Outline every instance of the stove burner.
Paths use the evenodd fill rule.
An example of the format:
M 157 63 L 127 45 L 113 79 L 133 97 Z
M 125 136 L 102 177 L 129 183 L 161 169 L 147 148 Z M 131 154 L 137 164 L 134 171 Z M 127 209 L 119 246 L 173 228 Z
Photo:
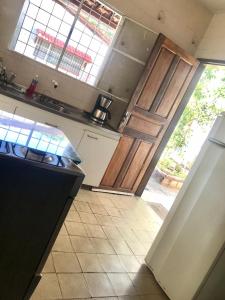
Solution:
M 56 155 L 52 154 L 36 149 L 29 148 L 25 146 L 15 145 L 14 144 L 13 150 L 14 154 L 22 158 L 31 160 L 45 163 L 53 165 L 62 167 L 64 165 L 60 157 Z
M 43 161 L 46 162 L 50 163 L 54 161 L 54 157 L 53 157 L 54 155 L 53 154 L 49 154 L 37 149 L 30 149 L 32 148 L 29 149 L 28 158 L 29 158 L 33 160 L 39 160 L 34 158 L 42 157 L 41 158 L 44 156 L 44 160 Z M 20 150 L 26 155 L 27 149 L 25 148 Z M 42 159 L 40 160 L 42 161 Z
M 4 154 L 8 153 L 8 151 L 7 142 L 0 140 L 0 153 L 4 153 Z

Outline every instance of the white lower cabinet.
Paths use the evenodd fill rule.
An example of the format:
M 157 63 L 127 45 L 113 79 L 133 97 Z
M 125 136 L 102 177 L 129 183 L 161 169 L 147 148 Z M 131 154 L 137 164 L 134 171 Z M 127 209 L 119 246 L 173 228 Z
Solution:
M 99 186 L 99 185 L 109 163 L 115 150 L 119 140 L 112 139 L 86 130 L 77 149 L 81 157 L 82 161 L 81 166 L 86 174 L 86 176 L 83 183 L 88 185 L 95 186 Z

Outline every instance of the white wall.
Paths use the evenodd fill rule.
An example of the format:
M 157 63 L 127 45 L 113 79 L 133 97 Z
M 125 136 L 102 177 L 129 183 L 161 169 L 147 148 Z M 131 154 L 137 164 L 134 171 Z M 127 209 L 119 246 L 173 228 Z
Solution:
M 124 0 L 106 0 L 106 1 L 129 17 L 138 21 L 157 33 L 161 32 L 171 39 L 181 47 L 193 54 L 195 53 L 197 46 L 210 22 L 212 14 L 196 0 Z M 158 15 L 162 10 L 164 17 L 160 22 L 158 19 Z M 193 40 L 197 42 L 194 46 L 192 43 Z
M 21 10 L 23 5 L 23 0 L 12 1 L 4 0 L 0 0 L 0 55 L 3 59 L 8 69 L 17 73 L 17 81 L 22 84 L 27 86 L 34 75 L 39 74 L 40 80 L 39 91 L 45 93 L 85 110 L 91 110 L 99 92 L 99 91 L 92 87 L 75 79 L 69 77 L 34 61 L 8 50 L 8 46 L 10 42 Z M 212 17 L 211 13 L 195 0 L 109 0 L 108 1 L 111 5 L 129 17 L 143 24 L 156 32 L 162 32 L 182 47 L 190 52 L 194 53 L 197 47 L 191 43 L 193 39 L 200 40 Z M 125 104 L 117 104 L 115 113 L 118 120 L 120 118 L 119 114 L 125 109 Z M 51 83 L 52 78 L 59 82 L 59 87 L 55 92 L 52 88 Z M 161 21 L 157 20 L 158 12 L 164 10 L 165 17 Z
M 216 14 L 214 15 L 210 24 L 200 44 L 196 53 L 196 57 L 200 58 L 204 58 L 221 60 L 225 60 L 225 13 L 219 13 L 221 14 Z

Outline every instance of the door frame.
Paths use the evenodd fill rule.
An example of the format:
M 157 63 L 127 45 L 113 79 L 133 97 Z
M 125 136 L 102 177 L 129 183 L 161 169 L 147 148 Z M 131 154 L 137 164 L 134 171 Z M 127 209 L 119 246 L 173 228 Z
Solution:
M 203 72 L 206 64 L 220 64 L 221 66 L 221 63 L 216 63 L 219 61 L 214 61 L 210 60 L 202 59 L 197 59 L 201 62 L 200 63 L 190 83 L 188 88 L 183 97 L 173 117 L 171 122 L 166 131 L 163 137 L 161 142 L 158 147 L 141 181 L 135 194 L 137 196 L 141 196 L 144 191 L 151 176 L 164 150 L 177 124 L 184 110 L 187 105 L 194 90 L 197 84 L 198 83 Z M 222 63 L 225 64 L 225 61 Z
M 147 184 L 160 158 L 173 132 L 189 100 L 192 95 L 197 84 L 207 64 L 223 66 L 225 66 L 225 60 L 208 59 L 204 58 L 199 58 L 197 59 L 201 62 L 200 63 L 184 96 L 166 132 L 158 148 L 155 153 L 149 166 L 135 194 L 140 197 L 144 191 Z

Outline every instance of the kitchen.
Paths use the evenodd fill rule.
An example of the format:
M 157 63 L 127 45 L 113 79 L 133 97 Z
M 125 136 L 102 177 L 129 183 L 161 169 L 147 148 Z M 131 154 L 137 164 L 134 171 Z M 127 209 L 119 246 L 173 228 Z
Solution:
M 130 128 L 125 126 L 126 134 L 130 133 L 138 123 L 137 115 L 127 106 L 132 104 L 137 86 L 142 84 L 140 78 L 146 79 L 145 65 L 152 69 L 152 62 L 148 58 L 153 48 L 158 44 L 158 51 L 170 50 L 164 55 L 165 69 L 173 62 L 174 69 L 171 75 L 177 74 L 176 81 L 187 69 L 189 76 L 185 75 L 179 85 L 187 85 L 179 94 L 180 102 L 199 64 L 194 57 L 198 57 L 223 61 L 223 46 L 221 29 L 215 37 L 211 31 L 221 28 L 222 18 L 222 8 L 211 7 L 207 2 L 208 8 L 198 1 L 171 1 L 166 4 L 159 1 L 142 1 L 132 4 L 127 1 L 108 1 L 106 7 L 111 9 L 118 23 L 108 26 L 111 32 L 118 25 L 97 73 L 88 73 L 89 77 L 79 77 L 76 67 L 72 77 L 71 66 L 62 67 L 63 58 L 67 51 L 66 47 L 62 50 L 62 44 L 56 28 L 54 46 L 59 47 L 61 52 L 50 53 L 48 64 L 40 61 L 46 53 L 39 46 L 36 50 L 40 55 L 35 54 L 35 59 L 27 49 L 31 46 L 19 36 L 19 30 L 32 31 L 25 28 L 21 18 L 37 18 L 41 9 L 47 14 L 46 1 L 20 1 L 15 3 L 1 2 L 1 19 L 0 56 L 2 60 L 3 71 L 6 66 L 7 79 L 11 79 L 26 90 L 33 79 L 33 84 L 38 81 L 36 90 L 39 94 L 32 98 L 5 86 L 1 87 L 0 107 L 3 119 L 12 119 L 11 115 L 15 116 L 15 123 L 2 125 L 16 127 L 31 120 L 35 123 L 26 128 L 37 133 L 37 125 L 43 124 L 45 128 L 53 128 L 61 136 L 57 130 L 64 132 L 73 146 L 81 157 L 81 167 L 86 174 L 83 183 L 101 190 L 110 190 L 122 196 L 112 196 L 108 194 L 90 192 L 82 190 L 78 196 L 77 207 L 71 203 L 70 220 L 66 227 L 71 236 L 86 236 L 87 246 L 91 239 L 103 239 L 108 234 L 112 243 L 118 240 L 120 235 L 108 219 L 104 225 L 101 215 L 113 217 L 115 221 L 130 220 L 130 215 L 136 211 L 125 211 L 140 202 L 140 209 L 137 219 L 144 226 L 140 220 L 144 210 L 143 203 L 135 197 L 126 198 L 123 194 L 131 195 L 135 193 L 140 196 L 142 180 L 148 169 L 149 161 L 142 171 L 143 161 L 137 165 L 144 152 L 146 161 L 154 156 L 176 112 L 179 102 L 175 102 L 177 94 L 173 94 L 167 118 L 163 118 L 166 107 L 155 109 L 156 113 L 161 114 L 160 119 L 152 115 L 152 120 L 145 124 L 151 128 L 151 148 L 146 141 L 150 137 L 142 130 L 142 143 L 127 139 L 133 146 L 123 153 L 124 157 L 122 163 L 128 158 L 127 166 L 134 161 L 132 168 L 137 170 L 137 174 L 133 176 L 133 170 L 117 170 L 116 180 L 110 177 L 114 170 L 109 164 L 113 156 L 119 164 L 121 157 L 119 149 L 123 140 L 121 122 L 126 124 L 126 117 L 137 117 L 130 124 Z M 82 268 L 83 273 L 70 271 L 49 272 L 42 278 L 51 278 L 52 282 L 41 280 L 42 289 L 35 299 L 67 299 L 97 297 L 134 297 L 136 283 L 151 275 L 140 274 L 141 279 L 134 280 L 139 271 L 124 267 L 124 259 L 129 257 L 134 265 L 145 265 L 142 260 L 150 246 L 155 235 L 143 238 L 145 245 L 135 242 L 140 248 L 135 250 L 133 230 L 121 225 L 121 230 L 126 238 L 121 243 L 126 247 L 128 243 L 133 252 L 131 257 L 124 255 L 123 251 L 116 252 L 123 262 L 120 271 L 104 267 L 104 262 L 95 268 Z M 87 116 L 92 112 L 97 99 L 99 103 L 108 99 L 111 120 L 102 126 L 93 124 Z M 100 3 L 94 9 L 89 7 L 91 1 L 56 1 L 47 1 L 58 5 L 59 10 L 67 4 L 69 8 L 62 8 L 67 12 L 84 4 L 84 14 L 92 15 L 96 13 Z M 150 290 L 144 291 L 138 285 L 140 297 L 148 299 L 164 299 L 165 295 L 155 286 L 152 297 Z M 53 33 L 45 35 L 39 30 L 32 42 L 49 44 Z M 119 284 L 116 280 L 114 272 L 131 288 L 119 293 L 116 288 Z M 94 292 L 92 273 L 99 279 L 96 284 L 103 279 L 107 288 L 101 287 L 99 292 Z M 79 56 L 79 60 L 82 64 L 81 68 L 87 68 L 89 58 L 82 53 L 69 48 L 74 53 Z M 32 4 L 37 11 L 37 17 L 24 13 L 24 8 Z M 79 250 L 77 270 L 83 265 L 83 251 Z M 101 253 L 90 250 L 89 254 L 97 262 Z M 50 288 L 51 284 L 56 287 L 47 296 L 42 293 Z M 154 220 L 152 226 L 161 225 L 159 220 L 149 213 Z M 107 107 L 100 110 L 101 115 L 109 116 Z M 110 246 L 111 251 L 108 259 L 118 259 Z M 71 29 L 64 43 L 69 43 L 73 32 Z M 82 292 L 77 289 L 76 280 L 72 280 L 73 276 L 80 282 Z M 108 200 L 108 205 L 102 206 L 101 197 Z M 75 27 L 78 17 L 79 9 L 72 23 Z M 95 28 L 96 41 L 102 35 Z M 182 61 L 177 72 L 177 56 Z M 169 88 L 163 78 L 160 83 L 165 88 Z M 53 251 L 53 257 L 58 255 L 65 251 Z M 93 260 L 86 259 L 86 265 L 93 265 Z M 47 28 L 46 19 L 39 23 Z M 68 243 L 68 234 L 61 234 Z M 83 222 L 87 225 L 86 231 L 82 227 Z M 55 57 L 59 59 L 54 68 Z M 86 205 L 80 203 L 87 198 Z M 89 25 L 88 30 L 92 32 L 93 28 Z M 192 73 L 185 63 L 191 66 Z M 84 25 L 81 21 L 78 29 Z M 98 217 L 93 216 L 96 210 Z M 12 79 L 12 73 L 17 77 Z M 139 156 L 133 157 L 139 151 Z M 66 253 L 73 254 L 67 249 Z M 165 35 L 157 36 L 161 32 Z M 73 263 L 77 260 L 76 254 Z M 89 228 L 90 223 L 93 228 Z

